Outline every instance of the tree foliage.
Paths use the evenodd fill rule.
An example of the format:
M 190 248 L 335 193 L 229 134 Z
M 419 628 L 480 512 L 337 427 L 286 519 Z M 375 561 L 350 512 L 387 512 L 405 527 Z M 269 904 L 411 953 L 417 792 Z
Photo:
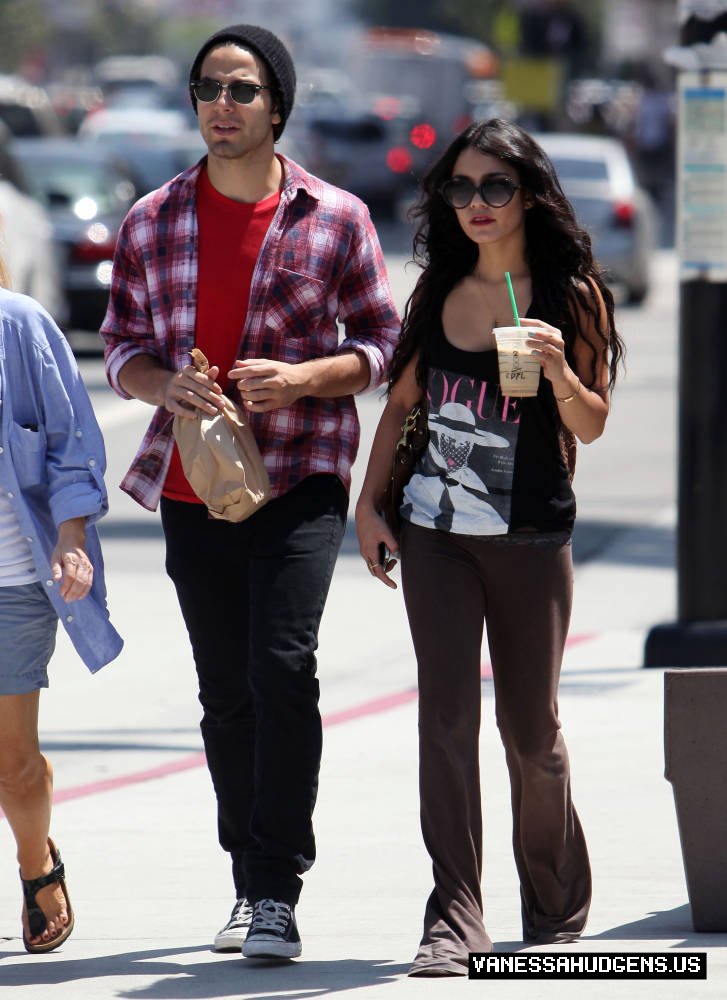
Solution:
M 418 27 L 484 38 L 489 33 L 493 17 L 503 5 L 502 0 L 395 0 L 351 0 L 351 11 L 365 23 L 371 25 L 379 24 L 394 27 Z
M 141 55 L 157 51 L 160 23 L 159 18 L 141 3 L 124 0 L 97 0 L 92 19 L 89 26 L 89 33 L 95 47 L 97 56 L 124 54 L 130 52 Z
M 50 30 L 45 14 L 45 6 L 41 0 L 0 0 L 0 72 L 13 73 L 23 61 L 46 47 L 50 40 Z
M 511 0 L 349 0 L 349 8 L 355 17 L 360 18 L 366 25 L 382 25 L 392 27 L 417 27 L 472 36 L 490 43 L 493 35 L 493 25 L 498 14 L 513 11 L 514 6 Z M 598 34 L 602 15 L 603 0 L 572 0 L 573 5 L 588 22 L 592 34 Z

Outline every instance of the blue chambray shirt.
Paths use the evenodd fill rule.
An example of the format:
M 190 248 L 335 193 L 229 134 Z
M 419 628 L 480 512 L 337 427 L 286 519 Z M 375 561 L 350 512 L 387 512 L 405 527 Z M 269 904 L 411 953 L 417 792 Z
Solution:
M 108 618 L 102 554 L 95 522 L 108 511 L 108 499 L 103 477 L 106 463 L 103 438 L 71 350 L 52 318 L 31 298 L 0 288 L 0 490 L 12 504 L 40 577 L 53 606 L 84 663 L 94 673 L 117 656 L 124 643 Z M 86 550 L 95 570 L 90 594 L 79 601 L 65 603 L 51 574 L 50 562 L 60 522 L 79 516 L 86 517 Z

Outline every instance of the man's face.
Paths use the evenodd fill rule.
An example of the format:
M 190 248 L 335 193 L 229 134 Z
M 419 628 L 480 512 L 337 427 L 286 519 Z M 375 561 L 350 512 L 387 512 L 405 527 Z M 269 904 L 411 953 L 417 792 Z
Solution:
M 224 90 L 214 102 L 206 103 L 198 100 L 197 108 L 200 131 L 211 156 L 223 159 L 236 159 L 259 153 L 272 156 L 273 141 L 273 125 L 280 123 L 280 116 L 275 109 L 272 91 L 265 89 L 256 94 L 250 104 L 238 104 L 233 101 L 228 91 Z M 236 45 L 222 45 L 207 53 L 200 68 L 200 79 L 212 79 L 224 84 L 242 81 L 267 87 L 269 82 L 265 64 L 251 52 Z

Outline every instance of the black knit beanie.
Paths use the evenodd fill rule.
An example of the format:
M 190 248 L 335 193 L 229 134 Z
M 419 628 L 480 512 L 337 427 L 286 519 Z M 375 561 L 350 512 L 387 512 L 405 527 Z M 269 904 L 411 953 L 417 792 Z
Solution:
M 231 43 L 251 51 L 265 62 L 269 73 L 281 122 L 273 126 L 274 140 L 279 139 L 293 106 L 296 86 L 296 74 L 290 53 L 280 39 L 271 32 L 261 27 L 243 24 L 230 26 L 217 31 L 206 40 L 196 55 L 190 71 L 190 83 L 199 79 L 199 75 L 202 63 L 207 53 L 220 45 Z M 190 95 L 195 112 L 197 112 L 197 101 L 190 87 Z

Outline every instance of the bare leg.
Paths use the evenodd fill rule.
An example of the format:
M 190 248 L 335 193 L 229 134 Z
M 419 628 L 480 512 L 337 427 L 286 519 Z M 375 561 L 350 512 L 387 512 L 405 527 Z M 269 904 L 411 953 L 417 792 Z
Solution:
M 39 691 L 18 695 L 0 695 L 0 804 L 15 837 L 21 876 L 26 879 L 37 878 L 50 872 L 53 866 L 48 844 L 53 779 L 51 764 L 39 750 L 38 729 Z M 41 936 L 29 938 L 31 944 L 48 941 L 57 936 L 69 920 L 65 898 L 59 885 L 55 883 L 39 890 L 37 900 L 48 921 L 48 926 Z M 27 914 L 23 906 L 23 927 L 28 935 Z

